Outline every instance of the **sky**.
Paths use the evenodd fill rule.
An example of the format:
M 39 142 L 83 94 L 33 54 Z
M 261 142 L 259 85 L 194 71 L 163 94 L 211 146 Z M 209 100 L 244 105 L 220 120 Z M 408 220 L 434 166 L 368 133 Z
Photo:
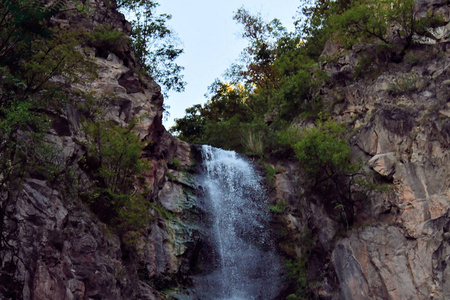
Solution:
M 185 68 L 182 74 L 186 83 L 185 92 L 179 93 L 169 92 L 169 96 L 164 103 L 170 107 L 168 111 L 170 115 L 163 123 L 167 130 L 174 125 L 174 119 L 184 117 L 185 109 L 199 103 L 203 103 L 207 100 L 204 96 L 216 78 L 220 78 L 232 63 L 236 62 L 240 54 L 247 44 L 241 36 L 243 28 L 233 20 L 234 12 L 243 7 L 252 13 L 261 13 L 262 17 L 267 21 L 277 18 L 281 20 L 284 26 L 290 30 L 294 29 L 293 20 L 301 0 L 229 0 L 222 1 L 205 0 L 159 0 L 159 6 L 156 12 L 171 14 L 172 18 L 167 24 L 178 36 L 181 41 L 184 53 L 177 59 L 177 63 Z

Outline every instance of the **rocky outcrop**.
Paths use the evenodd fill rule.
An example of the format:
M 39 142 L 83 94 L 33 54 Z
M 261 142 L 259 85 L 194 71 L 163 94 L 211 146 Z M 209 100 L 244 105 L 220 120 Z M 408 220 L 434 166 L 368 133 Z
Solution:
M 372 44 L 359 45 L 350 50 L 345 50 L 329 41 L 323 55 L 335 57 L 322 65 L 322 69 L 332 78 L 332 86 L 323 90 L 325 101 L 332 109 L 335 120 L 346 123 L 353 134 L 352 142 L 354 155 L 362 159 L 378 181 L 388 187 L 390 191 L 372 194 L 368 201 L 357 205 L 354 225 L 348 229 L 340 225 L 331 207 L 319 197 L 307 194 L 300 195 L 285 186 L 301 184 L 301 178 L 296 180 L 293 176 L 298 170 L 280 167 L 276 176 L 277 194 L 274 201 L 285 201 L 288 205 L 286 213 L 282 217 L 282 221 L 288 229 L 289 244 L 294 244 L 288 250 L 299 258 L 307 254 L 308 260 L 307 266 L 308 278 L 315 299 L 450 299 L 450 286 L 445 279 L 447 275 L 448 235 L 450 192 L 450 108 L 449 71 L 450 59 L 448 35 L 450 22 L 434 30 L 435 38 L 431 40 L 416 36 L 416 44 L 409 50 L 401 63 L 393 63 L 374 50 Z M 448 3 L 440 1 L 418 2 L 418 11 L 431 10 L 443 16 L 447 23 L 450 18 Z M 309 232 L 308 243 L 298 232 Z M 365 63 L 363 73 L 354 72 Z

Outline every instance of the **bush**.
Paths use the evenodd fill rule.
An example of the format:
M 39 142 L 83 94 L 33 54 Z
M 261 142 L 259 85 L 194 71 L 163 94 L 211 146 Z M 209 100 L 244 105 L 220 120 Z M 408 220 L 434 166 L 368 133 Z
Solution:
M 414 34 L 423 35 L 428 31 L 427 27 L 440 22 L 442 18 L 429 15 L 419 19 L 416 14 L 414 0 L 388 0 L 366 1 L 358 0 L 351 3 L 353 4 L 341 14 L 335 14 L 330 17 L 330 22 L 337 32 L 338 39 L 348 48 L 358 43 L 371 39 L 376 39 L 390 45 L 395 46 L 400 42 L 400 46 L 397 51 L 393 50 L 391 59 L 396 62 L 400 62 L 403 58 L 408 48 L 412 45 Z M 395 33 L 389 32 L 388 28 L 393 25 L 397 27 Z
M 346 127 L 342 124 L 332 121 L 318 121 L 314 128 L 304 130 L 300 135 L 300 140 L 292 146 L 295 152 L 296 157 L 304 170 L 311 176 L 315 178 L 319 182 L 331 177 L 337 173 L 353 173 L 357 167 L 351 163 L 350 148 L 344 134 Z
M 108 24 L 96 27 L 93 32 L 88 35 L 88 44 L 98 49 L 98 56 L 106 58 L 109 52 L 120 53 L 125 45 L 131 43 L 131 38 L 129 37 L 123 32 L 113 28 Z
M 99 216 L 101 220 L 122 230 L 137 230 L 147 224 L 149 206 L 148 201 L 141 194 L 137 192 L 135 187 L 145 171 L 150 168 L 150 163 L 140 157 L 144 144 L 133 130 L 137 120 L 133 119 L 127 126 L 123 127 L 110 121 L 95 121 L 89 120 L 84 123 L 83 130 L 87 136 L 84 143 L 87 153 L 82 166 L 89 170 L 93 175 L 94 182 L 87 200 L 95 213 Z
M 329 202 L 334 208 L 347 227 L 353 222 L 354 208 L 354 203 L 361 199 L 355 199 L 353 195 L 354 189 L 360 186 L 357 179 L 365 174 L 361 173 L 362 165 L 353 163 L 351 157 L 351 148 L 344 133 L 346 128 L 344 124 L 340 124 L 331 120 L 318 119 L 314 128 L 306 129 L 299 131 L 295 129 L 290 129 L 285 131 L 280 134 L 280 142 L 291 146 L 300 165 L 310 181 L 309 185 L 311 192 L 318 193 L 323 189 L 326 195 L 322 198 Z

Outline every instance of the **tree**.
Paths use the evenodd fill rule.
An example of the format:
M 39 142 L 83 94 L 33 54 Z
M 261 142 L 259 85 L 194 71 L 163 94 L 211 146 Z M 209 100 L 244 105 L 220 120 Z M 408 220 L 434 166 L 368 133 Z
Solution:
M 132 47 L 138 63 L 143 70 L 155 78 L 156 81 L 165 87 L 166 92 L 170 90 L 178 92 L 184 91 L 185 82 L 181 73 L 184 68 L 180 66 L 176 63 L 176 59 L 183 53 L 182 49 L 178 47 L 178 42 L 173 32 L 167 27 L 166 22 L 171 19 L 171 15 L 165 14 L 155 15 L 155 10 L 159 4 L 155 1 L 149 0 L 116 0 L 117 7 L 124 11 L 131 19 L 132 29 Z
M 205 105 L 196 105 L 186 110 L 187 115 L 180 119 L 175 120 L 176 125 L 171 128 L 171 132 L 178 133 L 180 137 L 190 142 L 207 144 L 228 149 L 241 149 L 242 124 L 248 123 L 252 121 L 253 115 L 246 102 L 247 92 L 243 86 L 239 85 L 234 85 L 217 81 L 209 87 L 211 96 Z
M 270 22 L 265 22 L 260 15 L 251 15 L 245 8 L 240 8 L 235 14 L 233 19 L 244 26 L 242 37 L 248 40 L 249 44 L 242 53 L 242 62 L 245 64 L 240 69 L 238 78 L 243 79 L 248 87 L 253 85 L 259 88 L 277 88 L 278 75 L 276 71 L 273 67 L 273 63 L 276 59 L 277 39 L 286 34 L 286 30 L 278 19 L 275 19 Z
M 399 44 L 400 48 L 397 52 L 393 52 L 392 60 L 398 62 L 402 60 L 407 50 L 412 44 L 414 34 L 423 35 L 427 32 L 427 28 L 434 23 L 439 21 L 439 18 L 429 15 L 423 18 L 418 16 L 414 0 L 383 0 L 381 1 L 354 1 L 351 8 L 347 10 L 341 15 L 336 17 L 335 21 L 340 31 L 339 38 L 346 44 L 351 44 L 369 38 L 375 38 L 389 45 L 396 46 Z M 394 27 L 395 31 L 391 33 L 388 29 L 389 26 Z
M 323 47 L 326 41 L 331 37 L 335 30 L 332 24 L 330 24 L 330 18 L 334 15 L 340 15 L 351 6 L 352 0 L 338 0 L 334 1 L 326 0 L 310 0 L 302 2 L 300 7 L 301 11 L 301 15 L 300 19 L 296 21 L 296 25 L 299 35 L 304 42 L 305 53 L 312 59 L 317 60 L 323 50 Z
M 19 0 L 2 0 L 0 3 L 0 65 L 4 66 L 14 60 L 23 55 L 18 53 L 19 50 L 27 50 L 23 46 L 30 43 L 32 39 L 36 37 L 47 38 L 51 35 L 51 30 L 43 24 L 63 8 L 67 0 L 58 0 L 48 5 L 41 1 Z
M 300 28 L 308 42 L 308 46 L 315 55 L 320 55 L 326 40 L 333 37 L 338 39 L 344 46 L 349 47 L 355 44 L 374 39 L 392 47 L 392 61 L 400 62 L 408 49 L 412 44 L 414 35 L 423 35 L 427 33 L 427 27 L 440 23 L 440 18 L 435 16 L 419 17 L 414 0 L 345 0 L 331 1 L 319 0 L 303 7 L 303 13 L 310 21 L 298 22 L 304 27 Z
M 37 159 L 38 155 L 36 151 L 43 145 L 42 136 L 50 122 L 50 118 L 47 112 L 55 107 L 60 107 L 62 102 L 68 100 L 64 89 L 68 84 L 76 81 L 82 76 L 87 76 L 94 73 L 95 69 L 92 62 L 74 46 L 78 45 L 79 33 L 47 27 L 46 22 L 63 8 L 65 1 L 60 0 L 47 5 L 42 1 L 20 0 L 16 1 L 2 0 L 0 4 L 0 67 L 1 72 L 0 91 L 0 189 L 17 178 L 21 178 L 25 172 L 24 167 L 30 163 L 33 157 Z M 55 76 L 60 79 L 54 81 Z
M 190 143 L 202 143 L 202 140 L 205 128 L 204 128 L 206 120 L 204 116 L 201 115 L 201 111 L 202 107 L 200 104 L 198 104 L 186 109 L 186 114 L 183 118 L 175 119 L 175 125 L 169 130 L 176 135 L 181 139 L 186 141 Z

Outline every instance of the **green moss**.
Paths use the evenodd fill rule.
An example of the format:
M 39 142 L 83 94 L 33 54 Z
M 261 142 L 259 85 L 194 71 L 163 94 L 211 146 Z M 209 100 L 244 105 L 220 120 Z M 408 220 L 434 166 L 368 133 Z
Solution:
M 153 205 L 153 207 L 157 213 L 159 217 L 169 220 L 169 219 L 173 219 L 174 215 L 166 209 L 159 203 L 155 205 Z
M 281 201 L 274 205 L 270 205 L 268 206 L 269 210 L 276 213 L 280 213 L 280 214 L 285 212 L 287 206 L 286 202 L 282 201 Z
M 265 167 L 265 171 L 266 177 L 267 179 L 270 184 L 274 184 L 275 180 L 276 169 L 271 166 L 267 166 Z

